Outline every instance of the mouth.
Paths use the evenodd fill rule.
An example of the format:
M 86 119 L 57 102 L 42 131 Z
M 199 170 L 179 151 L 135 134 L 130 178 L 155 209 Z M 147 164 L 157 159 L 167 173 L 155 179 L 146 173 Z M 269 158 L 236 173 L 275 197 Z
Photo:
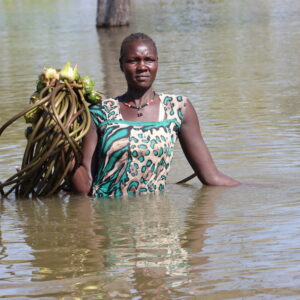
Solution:
M 147 80 L 151 77 L 143 75 L 139 75 L 135 77 L 137 81 L 138 80 Z

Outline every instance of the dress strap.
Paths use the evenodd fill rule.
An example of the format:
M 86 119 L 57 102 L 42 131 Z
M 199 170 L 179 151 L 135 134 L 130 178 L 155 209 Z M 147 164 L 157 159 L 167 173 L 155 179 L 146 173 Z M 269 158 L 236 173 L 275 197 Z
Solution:
M 162 102 L 163 101 L 160 101 L 159 108 L 159 116 L 158 121 L 163 121 L 165 118 L 165 111 L 164 106 Z
M 187 98 L 183 96 L 167 94 L 161 94 L 161 98 L 164 108 L 167 120 L 168 119 L 175 119 L 180 125 L 184 117 L 184 113 L 187 105 Z

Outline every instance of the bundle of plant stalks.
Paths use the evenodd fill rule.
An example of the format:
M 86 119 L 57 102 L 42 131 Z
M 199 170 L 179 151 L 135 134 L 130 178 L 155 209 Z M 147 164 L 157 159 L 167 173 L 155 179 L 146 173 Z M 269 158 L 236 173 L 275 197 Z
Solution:
M 94 90 L 94 82 L 87 76 L 81 78 L 78 73 L 76 65 L 73 69 L 68 61 L 65 66 L 60 70 L 52 68 L 46 68 L 40 75 L 37 84 L 36 90 L 30 98 L 30 106 L 6 122 L 0 129 L 0 135 L 10 125 L 19 118 L 24 116 L 26 122 L 31 125 L 25 129 L 25 135 L 27 139 L 27 143 L 23 157 L 22 164 L 15 174 L 2 183 L 0 183 L 0 192 L 2 197 L 7 197 L 10 193 L 15 192 L 16 197 L 32 197 L 49 196 L 57 193 L 63 189 L 69 189 L 72 172 L 80 165 L 82 157 L 81 150 L 81 143 L 90 126 L 91 120 L 87 102 L 92 103 L 96 103 L 101 101 L 101 94 Z

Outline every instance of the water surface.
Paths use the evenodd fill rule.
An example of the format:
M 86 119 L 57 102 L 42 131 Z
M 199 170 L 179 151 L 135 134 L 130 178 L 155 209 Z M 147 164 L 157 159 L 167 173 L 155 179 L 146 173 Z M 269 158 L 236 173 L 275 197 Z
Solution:
M 116 96 L 124 91 L 124 81 L 118 65 L 119 44 L 129 32 L 141 31 L 149 34 L 157 42 L 160 66 L 155 88 L 159 92 L 182 94 L 190 98 L 199 116 L 203 134 L 218 167 L 224 172 L 242 181 L 243 185 L 234 188 L 204 187 L 195 179 L 182 187 L 173 183 L 192 172 L 178 145 L 175 155 L 166 193 L 147 197 L 105 200 L 86 199 L 67 195 L 46 199 L 16 201 L 13 197 L 0 201 L 0 298 L 15 299 L 285 299 L 300 299 L 300 271 L 299 206 L 300 182 L 299 172 L 300 142 L 300 108 L 298 104 L 300 92 L 300 63 L 299 59 L 300 37 L 300 2 L 296 0 L 251 0 L 188 1 L 162 0 L 132 1 L 131 26 L 124 28 L 95 30 L 96 1 L 70 0 L 38 1 L 1 0 L 0 5 L 0 92 L 0 125 L 27 105 L 38 75 L 44 66 L 60 67 L 68 60 L 78 64 L 80 73 L 90 75 L 96 82 L 97 89 L 109 96 Z M 25 145 L 24 133 L 25 123 L 21 120 L 6 130 L 0 139 L 0 180 L 7 178 L 20 163 Z

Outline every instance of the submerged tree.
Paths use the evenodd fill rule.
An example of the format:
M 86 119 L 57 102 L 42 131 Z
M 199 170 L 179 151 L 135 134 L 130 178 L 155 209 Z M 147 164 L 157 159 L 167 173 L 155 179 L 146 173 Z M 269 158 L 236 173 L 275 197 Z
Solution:
M 97 18 L 96 23 L 97 23 L 97 27 L 105 27 L 122 26 L 127 25 L 129 24 L 130 6 L 130 0 L 98 0 L 97 14 Z

